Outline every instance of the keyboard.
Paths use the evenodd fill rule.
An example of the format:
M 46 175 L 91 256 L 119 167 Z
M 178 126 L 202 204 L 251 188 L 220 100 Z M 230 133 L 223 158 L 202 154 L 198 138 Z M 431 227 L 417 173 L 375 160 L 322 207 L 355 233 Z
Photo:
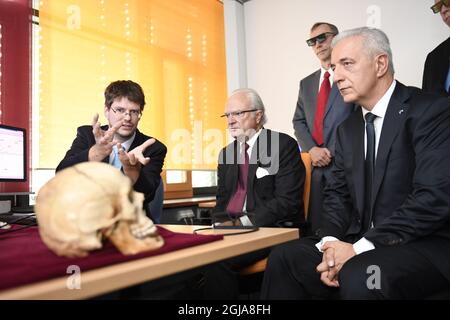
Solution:
M 12 207 L 11 210 L 12 213 L 34 213 L 34 206 L 30 206 Z
M 5 222 L 9 224 L 30 225 L 30 226 L 35 225 L 37 225 L 37 222 L 36 215 L 33 213 L 29 214 L 0 214 L 0 221 Z

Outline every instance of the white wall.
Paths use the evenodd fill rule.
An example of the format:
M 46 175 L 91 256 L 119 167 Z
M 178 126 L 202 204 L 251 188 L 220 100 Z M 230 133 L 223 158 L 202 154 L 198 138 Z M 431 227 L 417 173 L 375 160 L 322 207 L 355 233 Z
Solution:
M 269 120 L 267 127 L 288 133 L 293 136 L 292 117 L 297 100 L 299 80 L 308 75 L 319 67 L 318 60 L 305 42 L 308 37 L 310 27 L 317 21 L 324 21 L 336 24 L 340 30 L 363 26 L 378 26 L 390 37 L 397 79 L 407 85 L 421 86 L 424 61 L 428 52 L 449 36 L 449 29 L 443 22 L 440 15 L 434 15 L 429 8 L 434 0 L 343 0 L 339 1 L 325 0 L 252 0 L 244 4 L 247 76 L 248 86 L 257 90 L 265 103 Z

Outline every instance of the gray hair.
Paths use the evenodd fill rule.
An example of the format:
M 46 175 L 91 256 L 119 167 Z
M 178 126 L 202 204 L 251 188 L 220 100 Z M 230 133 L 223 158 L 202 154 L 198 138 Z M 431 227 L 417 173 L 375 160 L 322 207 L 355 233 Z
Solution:
M 265 107 L 260 96 L 259 95 L 256 91 L 256 90 L 249 88 L 241 88 L 233 91 L 231 95 L 238 94 L 236 93 L 241 93 L 245 94 L 250 103 L 251 107 L 257 110 L 261 110 L 263 113 L 262 121 L 262 125 L 266 124 L 267 122 L 267 117 L 265 111 Z
M 313 31 L 321 25 L 326 25 L 330 28 L 332 33 L 337 34 L 339 33 L 339 31 L 337 27 L 333 24 L 326 22 L 317 22 L 311 27 L 310 32 L 312 32 Z
M 389 40 L 386 34 L 382 31 L 380 29 L 364 27 L 360 27 L 362 28 L 357 28 L 343 31 L 333 38 L 331 46 L 333 48 L 342 40 L 350 37 L 359 36 L 363 38 L 363 47 L 366 52 L 372 57 L 378 54 L 383 53 L 387 55 L 389 60 L 388 71 L 393 75 L 395 71 L 394 69 L 392 53 Z

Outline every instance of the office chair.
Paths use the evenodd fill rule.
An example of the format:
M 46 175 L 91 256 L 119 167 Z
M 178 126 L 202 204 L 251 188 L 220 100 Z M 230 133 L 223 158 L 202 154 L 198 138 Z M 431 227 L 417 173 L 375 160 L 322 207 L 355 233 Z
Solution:
M 152 219 L 155 224 L 160 223 L 161 217 L 163 211 L 164 191 L 164 187 L 163 180 L 161 179 L 158 187 L 155 193 L 154 199 L 150 202 L 148 206 L 148 210 L 150 214 L 150 218 Z

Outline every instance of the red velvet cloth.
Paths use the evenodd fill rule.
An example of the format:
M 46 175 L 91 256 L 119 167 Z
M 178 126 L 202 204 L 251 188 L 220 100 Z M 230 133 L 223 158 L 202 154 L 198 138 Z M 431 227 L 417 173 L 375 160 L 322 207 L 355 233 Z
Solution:
M 178 233 L 173 232 L 158 226 L 159 233 L 165 239 L 165 244 L 159 249 L 130 256 L 122 255 L 109 241 L 104 243 L 103 249 L 90 252 L 88 256 L 83 258 L 67 258 L 58 256 L 48 249 L 46 245 L 41 241 L 37 227 L 31 227 L 13 232 L 9 233 L 4 233 L 14 229 L 4 230 L 0 230 L 0 290 L 63 276 L 68 276 L 67 271 L 67 267 L 71 265 L 76 265 L 80 267 L 81 272 L 101 267 L 169 252 L 222 239 L 222 235 L 202 235 Z M 23 227 L 15 225 L 13 228 L 17 229 Z

